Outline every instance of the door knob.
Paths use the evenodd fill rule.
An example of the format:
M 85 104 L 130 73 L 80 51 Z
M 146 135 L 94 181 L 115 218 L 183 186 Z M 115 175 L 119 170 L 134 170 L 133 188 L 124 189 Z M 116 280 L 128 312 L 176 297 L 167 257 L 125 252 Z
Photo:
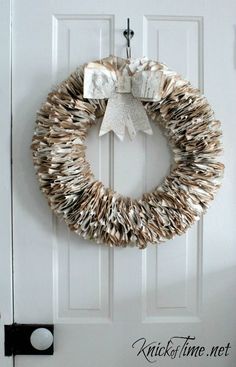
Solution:
M 42 351 L 47 349 L 52 345 L 53 341 L 53 337 L 52 333 L 49 329 L 45 328 L 36 328 L 32 333 L 30 337 L 30 341 L 33 347 L 38 350 Z

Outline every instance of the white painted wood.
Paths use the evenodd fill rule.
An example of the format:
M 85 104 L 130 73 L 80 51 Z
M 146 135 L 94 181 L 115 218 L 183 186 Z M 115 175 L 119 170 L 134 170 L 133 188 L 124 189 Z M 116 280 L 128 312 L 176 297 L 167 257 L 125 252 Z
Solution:
M 186 234 L 158 247 L 150 247 L 143 255 L 143 321 L 148 323 L 161 322 L 197 322 L 201 321 L 199 314 L 200 310 L 202 276 L 201 272 L 202 264 L 202 259 L 201 224 L 192 227 Z M 166 270 L 171 268 L 171 272 Z
M 168 64 L 168 66 L 182 74 L 196 86 L 202 89 L 203 67 L 203 24 L 204 18 L 200 16 L 171 16 L 173 15 L 167 16 L 153 15 L 144 17 L 144 48 L 145 46 L 144 53 L 150 57 L 150 58 L 159 59 Z M 175 50 L 178 44 L 178 52 L 173 60 L 173 50 Z
M 235 177 L 233 157 L 236 152 L 233 135 L 236 131 L 233 124 L 235 91 L 235 63 L 233 51 L 233 30 L 235 5 L 233 0 L 225 0 L 190 2 L 186 0 L 168 2 L 161 0 L 157 3 L 150 0 L 137 4 L 134 0 L 117 2 L 105 0 L 100 4 L 90 0 L 83 3 L 74 0 L 51 2 L 43 0 L 36 5 L 28 0 L 13 3 L 13 148 L 15 307 L 15 318 L 17 322 L 55 322 L 55 353 L 53 357 L 16 356 L 16 367 L 109 366 L 115 367 L 142 366 L 149 364 L 142 358 L 137 356 L 131 345 L 137 339 L 144 336 L 150 341 L 157 340 L 163 343 L 175 335 L 196 337 L 196 344 L 208 346 L 231 343 L 232 347 L 228 358 L 192 358 L 171 360 L 167 358 L 160 361 L 160 365 L 182 367 L 191 365 L 209 367 L 235 367 L 235 311 L 236 301 L 234 293 L 235 269 L 236 264 L 234 223 L 235 201 L 234 187 Z M 125 57 L 125 40 L 122 34 L 126 24 L 127 15 L 131 17 L 131 26 L 136 33 L 132 41 L 132 53 L 134 57 L 144 55 L 164 62 L 187 77 L 196 87 L 203 88 L 219 119 L 223 120 L 226 170 L 224 185 L 204 220 L 197 224 L 185 235 L 158 247 L 152 246 L 143 252 L 134 248 L 120 249 L 111 249 L 88 242 L 69 232 L 66 227 L 52 216 L 45 199 L 39 191 L 32 164 L 30 145 L 36 111 L 52 86 L 61 81 L 79 64 L 114 53 Z M 154 136 L 148 137 L 140 134 L 132 143 L 127 138 L 123 144 L 112 135 L 98 139 L 98 127 L 91 130 L 88 137 L 88 156 L 96 176 L 105 183 L 124 194 L 136 197 L 158 185 L 167 173 L 172 160 L 170 152 L 163 134 L 158 127 L 154 126 Z
M 13 320 L 12 297 L 12 250 L 11 227 L 11 143 L 10 145 L 11 137 L 11 2 L 6 0 L 0 0 L 0 42 L 1 46 L 0 69 L 0 108 L 1 112 L 0 135 L 0 156 L 2 157 L 1 168 L 0 193 L 0 231 L 1 237 L 0 244 L 0 366 L 9 367 L 13 366 L 13 357 L 4 357 L 4 324 L 11 324 Z

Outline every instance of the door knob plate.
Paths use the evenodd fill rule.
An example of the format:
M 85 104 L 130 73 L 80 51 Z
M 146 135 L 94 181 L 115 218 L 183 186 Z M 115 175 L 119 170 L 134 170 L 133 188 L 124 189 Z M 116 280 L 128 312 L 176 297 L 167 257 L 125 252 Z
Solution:
M 5 356 L 20 355 L 52 355 L 54 351 L 54 345 L 53 341 L 54 333 L 54 325 L 50 324 L 20 324 L 14 323 L 11 325 L 5 325 Z

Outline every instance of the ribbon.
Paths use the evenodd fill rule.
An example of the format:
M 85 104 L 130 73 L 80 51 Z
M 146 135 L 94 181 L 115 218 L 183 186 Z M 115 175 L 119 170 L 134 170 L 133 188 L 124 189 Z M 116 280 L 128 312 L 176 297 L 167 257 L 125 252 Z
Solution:
M 104 115 L 99 134 L 100 136 L 112 131 L 118 136 L 120 140 L 124 139 L 126 129 L 128 130 L 131 140 L 135 137 L 138 131 L 142 131 L 147 134 L 153 134 L 146 111 L 141 101 L 156 101 L 160 100 L 160 76 L 158 70 L 142 70 L 143 64 L 142 59 L 126 60 L 114 57 L 110 57 L 97 62 L 91 62 L 86 65 L 84 71 L 84 98 L 93 99 L 108 99 L 106 110 Z

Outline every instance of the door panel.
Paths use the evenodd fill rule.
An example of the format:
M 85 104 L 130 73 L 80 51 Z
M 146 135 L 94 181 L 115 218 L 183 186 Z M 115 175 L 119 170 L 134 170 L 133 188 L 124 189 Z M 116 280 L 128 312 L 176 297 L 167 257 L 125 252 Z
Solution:
M 207 346 L 231 344 L 230 356 L 218 357 L 158 358 L 160 366 L 188 367 L 190 362 L 194 366 L 234 367 L 236 358 L 235 345 L 235 298 L 232 292 L 236 261 L 233 219 L 235 204 L 235 196 L 232 183 L 235 178 L 232 162 L 233 148 L 232 130 L 236 128 L 231 122 L 233 99 L 235 92 L 232 75 L 235 71 L 233 64 L 233 21 L 232 8 L 236 10 L 233 1 L 200 1 L 192 4 L 186 0 L 137 3 L 133 0 L 126 2 L 105 1 L 101 3 L 90 0 L 83 3 L 74 0 L 51 2 L 44 1 L 34 4 L 28 0 L 13 3 L 13 158 L 14 218 L 15 318 L 16 322 L 55 322 L 55 353 L 53 357 L 16 356 L 16 367 L 40 366 L 55 367 L 85 365 L 110 366 L 115 367 L 135 365 L 139 367 L 150 364 L 142 354 L 137 356 L 138 348 L 132 348 L 132 342 L 144 336 L 149 342 L 157 340 L 164 344 L 173 336 L 196 336 L 195 344 Z M 186 234 L 158 246 L 152 245 L 142 251 L 135 248 L 115 249 L 87 241 L 68 231 L 65 224 L 56 219 L 51 213 L 43 196 L 39 191 L 32 164 L 31 153 L 29 148 L 34 126 L 35 113 L 52 87 L 64 79 L 81 63 L 105 57 L 113 53 L 125 58 L 125 39 L 122 34 L 129 14 L 135 35 L 131 43 L 133 57 L 145 55 L 150 58 L 157 59 L 184 75 L 195 86 L 205 91 L 224 127 L 225 161 L 227 169 L 224 185 L 204 220 L 194 225 Z M 164 179 L 172 162 L 172 156 L 164 135 L 159 127 L 153 124 L 153 136 L 138 135 L 131 143 L 128 138 L 122 143 L 111 134 L 98 138 L 99 120 L 96 125 L 89 133 L 87 154 L 96 177 L 123 194 L 138 198 L 144 191 L 150 191 Z M 221 44 L 225 59 L 212 46 Z M 226 65 L 227 82 L 222 75 Z M 226 91 L 226 98 L 222 102 L 222 90 Z M 222 222 L 222 212 L 225 218 Z

